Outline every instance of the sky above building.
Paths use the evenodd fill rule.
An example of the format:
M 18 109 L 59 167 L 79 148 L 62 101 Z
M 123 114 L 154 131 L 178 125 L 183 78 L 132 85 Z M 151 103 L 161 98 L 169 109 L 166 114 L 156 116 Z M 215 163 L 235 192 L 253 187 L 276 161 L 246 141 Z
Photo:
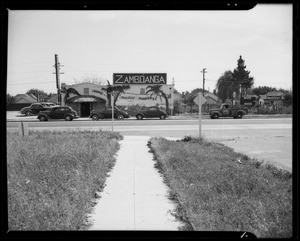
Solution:
M 56 53 L 59 59 L 61 66 L 60 83 L 73 84 L 85 77 L 96 77 L 112 81 L 113 73 L 167 73 L 167 83 L 172 84 L 174 80 L 175 87 L 179 92 L 190 91 L 194 89 L 203 87 L 203 76 L 202 69 L 206 68 L 205 79 L 205 89 L 212 92 L 219 77 L 227 70 L 234 70 L 237 66 L 237 61 L 241 55 L 254 81 L 254 87 L 265 86 L 287 89 L 292 89 L 292 53 L 293 27 L 292 4 L 258 4 L 255 8 L 245 11 L 82 11 L 10 10 L 8 26 L 8 46 L 7 93 L 14 95 L 24 93 L 28 90 L 34 88 L 42 90 L 48 93 L 57 93 L 54 63 Z

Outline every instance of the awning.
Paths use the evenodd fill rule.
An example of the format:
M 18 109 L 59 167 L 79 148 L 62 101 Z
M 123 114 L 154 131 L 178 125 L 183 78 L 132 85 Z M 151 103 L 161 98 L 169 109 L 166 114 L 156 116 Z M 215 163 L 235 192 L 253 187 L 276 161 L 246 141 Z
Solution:
M 93 102 L 106 103 L 106 100 L 103 99 L 99 97 L 90 95 L 82 95 L 78 96 L 75 96 L 68 99 L 67 100 L 66 102 L 69 103 L 76 103 L 89 102 Z
M 76 102 L 96 102 L 98 101 L 94 98 L 88 97 L 83 97 L 79 98 L 73 101 Z

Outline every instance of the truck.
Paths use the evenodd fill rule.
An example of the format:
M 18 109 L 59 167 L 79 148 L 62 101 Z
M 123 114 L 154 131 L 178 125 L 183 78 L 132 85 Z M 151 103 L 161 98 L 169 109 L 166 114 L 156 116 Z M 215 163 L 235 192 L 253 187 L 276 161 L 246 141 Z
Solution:
M 232 105 L 227 103 L 223 103 L 220 108 L 221 109 L 211 109 L 209 112 L 210 118 L 213 119 L 217 119 L 220 117 L 232 117 L 236 119 L 241 119 L 244 115 L 248 114 L 248 108 L 239 104 L 236 104 Z

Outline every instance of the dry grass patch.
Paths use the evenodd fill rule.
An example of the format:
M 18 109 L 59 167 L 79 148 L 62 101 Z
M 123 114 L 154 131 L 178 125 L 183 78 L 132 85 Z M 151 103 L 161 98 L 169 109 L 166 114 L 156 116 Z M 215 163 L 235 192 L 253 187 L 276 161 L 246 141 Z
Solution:
M 245 231 L 253 233 L 258 237 L 274 237 L 279 238 L 292 236 L 292 174 L 287 171 L 280 170 L 271 165 L 265 165 L 242 154 L 236 152 L 222 144 L 205 141 L 204 139 L 196 139 L 187 137 L 180 141 L 171 141 L 161 138 L 151 138 L 149 144 L 156 158 L 156 166 L 162 173 L 171 190 L 170 197 L 178 199 L 180 213 L 175 215 L 180 216 L 192 225 L 193 230 L 202 231 Z
M 86 216 L 90 209 L 92 200 L 96 192 L 100 190 L 103 186 L 109 171 L 114 165 L 115 161 L 114 156 L 119 148 L 118 140 L 123 139 L 119 134 L 102 131 L 48 131 L 38 132 L 30 131 L 29 135 L 22 138 L 12 131 L 7 133 L 8 212 L 9 230 L 79 230 L 85 228 Z

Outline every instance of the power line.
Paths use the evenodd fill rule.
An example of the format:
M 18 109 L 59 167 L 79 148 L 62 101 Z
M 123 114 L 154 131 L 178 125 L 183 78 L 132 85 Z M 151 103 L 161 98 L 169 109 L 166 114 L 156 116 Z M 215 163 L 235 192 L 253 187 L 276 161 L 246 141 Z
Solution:
M 9 83 L 6 85 L 20 85 L 29 84 L 33 84 L 48 83 L 53 83 L 53 81 L 48 81 L 46 82 L 37 82 L 23 83 Z

